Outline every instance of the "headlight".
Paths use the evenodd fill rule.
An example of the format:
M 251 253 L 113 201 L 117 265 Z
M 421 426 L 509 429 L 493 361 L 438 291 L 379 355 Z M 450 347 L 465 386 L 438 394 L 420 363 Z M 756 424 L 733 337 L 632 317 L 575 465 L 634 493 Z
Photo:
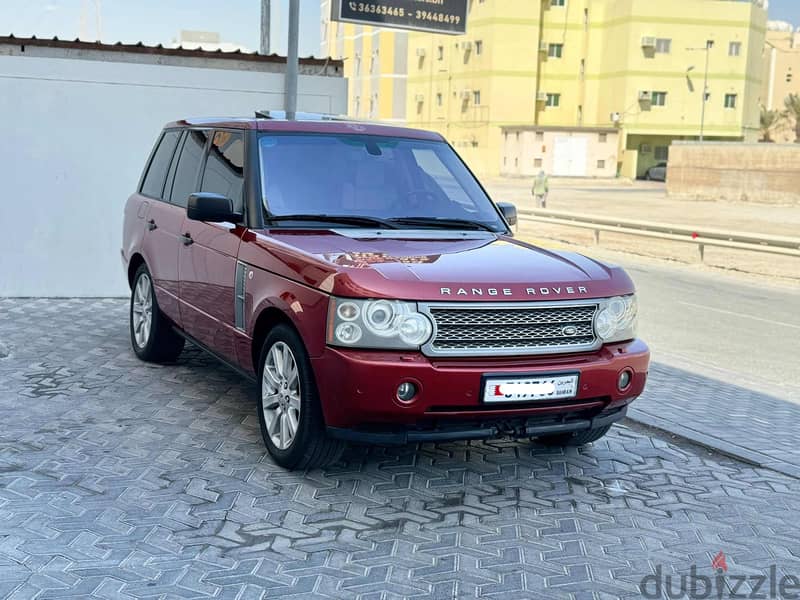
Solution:
M 433 331 L 433 326 L 428 317 L 418 311 L 415 303 L 392 300 L 371 300 L 349 299 L 331 297 L 329 306 L 327 343 L 336 346 L 387 349 L 417 349 L 429 340 Z
M 597 336 L 607 343 L 629 340 L 636 336 L 637 316 L 638 307 L 635 295 L 620 297 L 614 297 L 601 301 L 594 325 Z

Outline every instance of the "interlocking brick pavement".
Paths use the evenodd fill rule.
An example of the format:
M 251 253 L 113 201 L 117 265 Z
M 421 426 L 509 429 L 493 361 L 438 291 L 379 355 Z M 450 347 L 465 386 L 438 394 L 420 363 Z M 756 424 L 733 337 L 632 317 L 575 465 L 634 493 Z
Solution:
M 400 448 L 351 447 L 339 464 L 328 469 L 291 474 L 273 465 L 262 447 L 252 387 L 196 349 L 187 348 L 177 365 L 160 367 L 137 361 L 128 347 L 126 302 L 119 300 L 58 300 L 0 299 L 0 346 L 8 355 L 0 359 L 0 598 L 334 598 L 338 599 L 585 598 L 640 597 L 639 582 L 660 565 L 663 573 L 686 574 L 693 564 L 710 573 L 710 560 L 720 549 L 726 553 L 730 573 L 767 573 L 774 563 L 779 574 L 800 574 L 799 481 L 775 471 L 757 468 L 687 443 L 671 442 L 632 425 L 615 427 L 606 438 L 584 449 L 555 450 L 517 441 L 463 442 Z M 701 394 L 709 382 L 683 379 L 669 394 Z M 669 370 L 659 370 L 657 380 L 669 382 Z

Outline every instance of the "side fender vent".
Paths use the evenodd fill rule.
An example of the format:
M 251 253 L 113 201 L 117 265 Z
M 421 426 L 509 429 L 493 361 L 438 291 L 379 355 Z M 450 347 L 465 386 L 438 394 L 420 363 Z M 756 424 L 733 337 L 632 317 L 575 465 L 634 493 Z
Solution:
M 235 327 L 240 330 L 245 331 L 246 326 L 245 319 L 246 280 L 248 272 L 248 268 L 246 264 L 241 262 L 237 262 L 235 281 Z

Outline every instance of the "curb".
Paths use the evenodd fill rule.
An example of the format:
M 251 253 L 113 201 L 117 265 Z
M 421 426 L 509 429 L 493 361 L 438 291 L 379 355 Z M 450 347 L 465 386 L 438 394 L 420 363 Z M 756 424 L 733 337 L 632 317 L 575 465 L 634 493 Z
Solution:
M 698 431 L 659 417 L 654 416 L 631 407 L 628 412 L 626 419 L 652 429 L 677 436 L 727 456 L 754 466 L 771 470 L 796 479 L 800 479 L 800 466 L 776 459 L 770 456 Z

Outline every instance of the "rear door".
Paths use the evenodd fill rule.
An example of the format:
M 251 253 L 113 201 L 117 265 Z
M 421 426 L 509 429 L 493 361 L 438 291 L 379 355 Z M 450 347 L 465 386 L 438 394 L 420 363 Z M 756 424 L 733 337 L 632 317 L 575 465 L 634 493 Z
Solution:
M 139 212 L 144 218 L 142 225 L 145 229 L 142 239 L 142 252 L 153 279 L 155 294 L 159 307 L 164 314 L 176 324 L 180 324 L 178 263 L 179 235 L 185 215 L 184 211 L 168 202 L 169 193 L 168 184 L 174 165 L 174 161 L 182 134 L 182 130 L 174 129 L 163 132 L 143 178 L 139 193 L 143 199 Z
M 187 219 L 183 226 L 186 243 L 181 245 L 179 253 L 181 312 L 186 332 L 230 362 L 236 363 L 235 340 L 235 297 L 234 286 L 238 250 L 241 239 L 246 230 L 242 223 L 207 223 Z M 238 212 L 243 212 L 244 166 L 244 135 L 242 131 L 230 130 L 216 130 L 212 134 L 206 149 L 194 191 L 212 192 L 230 197 Z M 196 142 L 198 150 L 205 140 L 198 137 Z

